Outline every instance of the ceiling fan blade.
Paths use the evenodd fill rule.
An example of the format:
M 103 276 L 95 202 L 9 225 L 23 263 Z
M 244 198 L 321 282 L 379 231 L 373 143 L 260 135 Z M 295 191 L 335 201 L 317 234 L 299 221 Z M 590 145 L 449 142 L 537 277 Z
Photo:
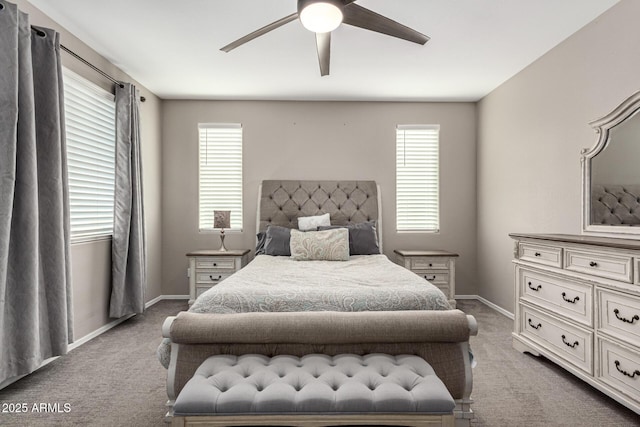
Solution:
M 344 19 L 343 23 L 376 32 L 399 38 L 423 45 L 429 40 L 429 37 L 419 32 L 379 14 L 355 4 L 352 3 L 345 6 L 343 10 Z
M 281 19 L 267 25 L 219 49 L 225 52 L 228 52 L 258 37 L 263 35 L 288 23 L 297 19 L 299 14 L 296 12 Z
M 330 63 L 330 54 L 331 32 L 324 33 L 316 33 L 316 38 L 317 50 L 320 68 L 321 76 L 329 75 Z

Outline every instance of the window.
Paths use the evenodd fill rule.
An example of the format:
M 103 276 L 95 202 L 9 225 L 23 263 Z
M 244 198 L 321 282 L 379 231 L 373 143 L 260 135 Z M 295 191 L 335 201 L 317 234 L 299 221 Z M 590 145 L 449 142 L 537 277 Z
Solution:
M 396 223 L 397 231 L 416 231 L 439 232 L 439 125 L 398 125 L 396 132 Z
M 242 210 L 242 128 L 240 124 L 199 124 L 199 230 L 213 230 L 213 210 L 231 210 L 230 222 L 231 229 L 241 230 L 243 225 Z
M 108 237 L 113 234 L 115 157 L 115 104 L 114 95 L 102 89 L 96 85 L 68 70 L 63 69 L 66 137 L 68 168 L 70 212 L 70 228 L 72 242 Z

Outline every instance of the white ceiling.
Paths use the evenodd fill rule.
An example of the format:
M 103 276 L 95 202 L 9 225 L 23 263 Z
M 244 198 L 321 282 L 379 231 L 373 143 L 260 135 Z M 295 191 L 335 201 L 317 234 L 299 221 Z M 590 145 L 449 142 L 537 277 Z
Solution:
M 296 0 L 29 0 L 34 5 L 160 97 L 172 99 L 375 100 L 416 101 L 477 101 L 619 1 L 616 0 L 359 0 L 358 4 L 432 37 L 424 46 L 342 24 L 332 35 L 330 76 L 320 77 L 314 34 L 304 29 L 299 21 L 292 22 L 225 54 L 219 48 L 267 24 L 296 11 Z

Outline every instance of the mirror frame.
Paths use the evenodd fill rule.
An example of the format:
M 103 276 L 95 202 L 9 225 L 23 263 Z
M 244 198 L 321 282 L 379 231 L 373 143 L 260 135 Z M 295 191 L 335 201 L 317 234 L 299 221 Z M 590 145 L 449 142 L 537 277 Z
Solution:
M 633 94 L 607 115 L 599 119 L 591 121 L 589 124 L 595 131 L 597 135 L 597 139 L 595 145 L 590 149 L 586 148 L 581 151 L 582 189 L 582 230 L 583 234 L 597 234 L 615 237 L 637 238 L 640 234 L 640 227 L 631 227 L 604 225 L 595 225 L 591 224 L 591 162 L 594 157 L 604 150 L 609 141 L 610 130 L 623 122 L 632 116 L 636 111 L 640 110 L 640 91 Z

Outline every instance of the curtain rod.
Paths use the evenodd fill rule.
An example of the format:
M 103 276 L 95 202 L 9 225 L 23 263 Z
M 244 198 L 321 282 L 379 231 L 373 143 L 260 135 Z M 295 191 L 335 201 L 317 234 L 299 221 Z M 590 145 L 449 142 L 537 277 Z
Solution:
M 72 56 L 79 61 L 83 63 L 106 78 L 111 81 L 115 84 L 119 85 L 121 88 L 124 87 L 122 83 L 109 75 L 83 58 L 65 46 L 60 43 L 60 48 Z M 141 102 L 145 102 L 146 98 L 143 96 L 141 96 L 140 99 Z

